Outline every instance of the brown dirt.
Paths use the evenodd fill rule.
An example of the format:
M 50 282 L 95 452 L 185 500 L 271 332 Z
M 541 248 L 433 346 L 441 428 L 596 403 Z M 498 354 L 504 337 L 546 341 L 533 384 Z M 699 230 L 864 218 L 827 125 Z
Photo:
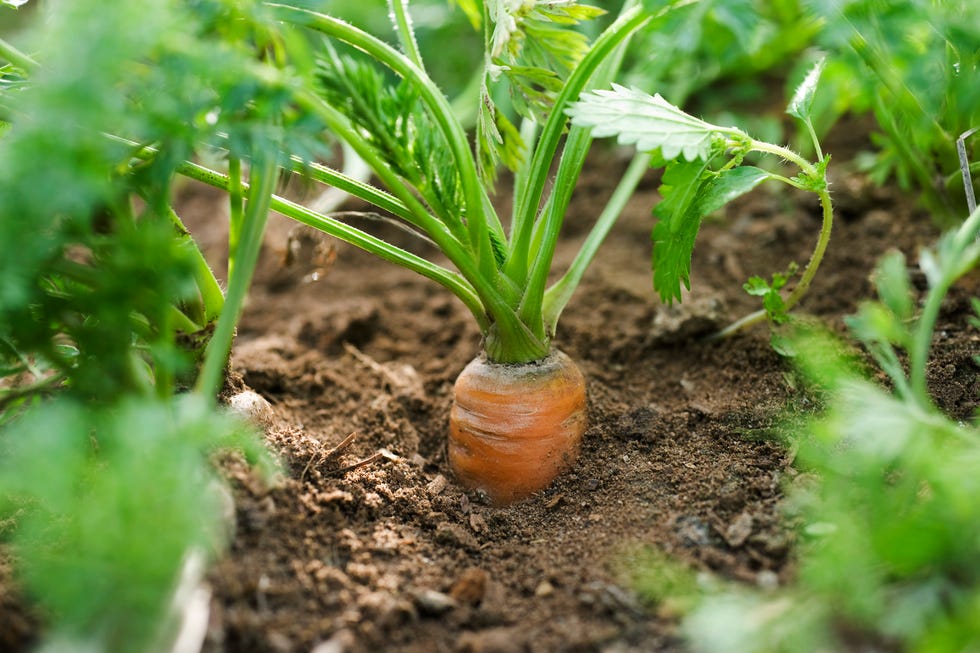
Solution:
M 430 282 L 341 244 L 324 244 L 307 235 L 291 265 L 281 265 L 290 225 L 275 221 L 233 356 L 237 380 L 271 401 L 274 415 L 266 433 L 289 472 L 279 488 L 263 489 L 243 468 L 230 467 L 237 507 L 237 534 L 230 551 L 208 577 L 215 595 L 206 652 L 344 651 L 452 652 L 682 651 L 671 606 L 643 600 L 634 587 L 637 553 L 648 546 L 690 566 L 750 584 L 786 583 L 793 575 L 793 535 L 780 521 L 781 485 L 796 473 L 772 429 L 787 406 L 808 407 L 785 362 L 770 349 L 766 327 L 757 327 L 724 342 L 705 342 L 701 336 L 756 307 L 740 289 L 747 276 L 784 270 L 790 261 L 805 262 L 819 229 L 819 209 L 812 200 L 777 190 L 760 190 L 705 226 L 694 255 L 694 290 L 681 306 L 666 307 L 653 297 L 649 272 L 650 228 L 657 181 L 652 176 L 633 199 L 562 319 L 557 345 L 579 362 L 589 385 L 590 424 L 579 464 L 546 491 L 516 506 L 494 509 L 454 485 L 446 463 L 445 436 L 453 379 L 480 348 L 479 334 L 462 304 Z M 840 164 L 834 178 L 839 217 L 825 266 L 801 309 L 840 329 L 842 317 L 873 293 L 868 276 L 877 257 L 894 246 L 910 255 L 935 239 L 936 229 L 911 201 L 891 191 L 875 190 Z M 976 335 L 964 323 L 972 284 L 952 296 L 937 346 L 932 380 L 942 405 L 957 416 L 970 416 L 977 406 Z M 626 163 L 612 152 L 595 156 L 577 192 L 556 268 L 567 264 Z M 220 257 L 220 230 L 221 198 L 195 186 L 185 190 L 185 216 L 214 256 Z M 342 470 L 380 451 L 386 454 L 368 465 Z M 334 455 L 327 452 L 353 432 L 356 439 Z M 391 231 L 407 247 L 425 247 Z

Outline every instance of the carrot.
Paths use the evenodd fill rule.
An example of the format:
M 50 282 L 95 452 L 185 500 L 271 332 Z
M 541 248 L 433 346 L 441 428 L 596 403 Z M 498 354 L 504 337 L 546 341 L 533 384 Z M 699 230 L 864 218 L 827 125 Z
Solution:
M 587 426 L 585 380 L 575 363 L 561 351 L 555 351 L 542 360 L 523 364 L 504 364 L 492 362 L 482 355 L 472 361 L 457 378 L 450 417 L 449 462 L 458 482 L 465 487 L 485 491 L 495 505 L 505 505 L 525 498 L 545 488 L 577 459 L 582 436 Z

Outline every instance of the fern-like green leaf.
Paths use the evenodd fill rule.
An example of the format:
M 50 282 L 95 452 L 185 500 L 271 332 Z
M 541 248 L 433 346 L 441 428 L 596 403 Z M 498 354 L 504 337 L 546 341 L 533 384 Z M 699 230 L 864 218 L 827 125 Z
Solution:
M 481 93 L 481 108 L 479 113 L 476 133 L 478 154 L 477 161 L 479 174 L 486 185 L 491 188 L 496 179 L 498 164 L 502 164 L 512 171 L 517 169 L 524 157 L 526 148 L 518 130 L 508 118 L 495 107 L 485 87 Z
M 504 75 L 511 84 L 516 108 L 526 118 L 540 118 L 547 114 L 557 90 L 589 49 L 588 36 L 573 28 L 580 23 L 603 14 L 604 10 L 570 0 L 560 2 L 533 0 L 515 3 L 504 0 L 487 0 L 488 13 L 494 25 L 490 46 L 490 75 L 495 78 Z M 557 83 L 548 81 L 553 78 Z
M 444 220 L 459 220 L 462 202 L 459 177 L 452 154 L 434 121 L 418 100 L 417 90 L 407 81 L 389 79 L 373 64 L 346 56 L 339 55 L 329 49 L 319 62 L 318 73 L 323 98 L 347 116 L 393 171 L 412 185 L 435 213 Z

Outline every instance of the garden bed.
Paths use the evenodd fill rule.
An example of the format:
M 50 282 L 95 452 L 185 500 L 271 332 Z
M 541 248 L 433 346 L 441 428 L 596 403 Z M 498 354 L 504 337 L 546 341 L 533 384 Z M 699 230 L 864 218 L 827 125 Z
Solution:
M 636 194 L 564 316 L 558 345 L 580 362 L 588 381 L 590 422 L 580 463 L 545 492 L 515 507 L 495 508 L 454 486 L 445 458 L 445 436 L 453 379 L 479 348 L 479 335 L 462 305 L 435 285 L 341 244 L 326 245 L 284 270 L 280 263 L 290 225 L 274 223 L 263 267 L 240 330 L 232 365 L 237 379 L 270 400 L 274 415 L 267 434 L 290 471 L 281 488 L 264 491 L 242 470 L 234 471 L 238 533 L 231 552 L 210 575 L 215 597 L 208 651 L 294 651 L 330 641 L 324 651 L 678 651 L 674 605 L 641 600 L 631 580 L 643 570 L 643 548 L 663 551 L 680 562 L 742 582 L 770 587 L 793 578 L 793 535 L 780 520 L 781 487 L 796 477 L 791 454 L 772 434 L 782 412 L 812 408 L 784 362 L 770 347 L 764 326 L 719 343 L 702 337 L 754 307 L 740 286 L 748 276 L 783 269 L 790 260 L 805 261 L 819 227 L 819 207 L 808 197 L 761 192 L 730 207 L 723 219 L 707 224 L 694 254 L 694 291 L 681 306 L 665 307 L 654 298 L 648 273 L 650 216 L 656 185 L 652 179 Z M 868 278 L 877 257 L 893 246 L 911 254 L 934 240 L 937 230 L 908 197 L 870 187 L 841 164 L 833 180 L 840 216 L 825 266 L 801 309 L 835 327 L 874 291 Z M 975 332 L 962 330 L 969 302 L 953 293 L 948 327 L 941 327 L 932 374 L 941 406 L 966 418 L 976 409 Z M 609 153 L 595 158 L 577 192 L 567 229 L 569 253 L 619 176 L 623 164 Z M 222 209 L 221 196 L 192 192 L 207 220 Z M 327 452 L 353 432 L 354 442 L 331 456 Z M 386 454 L 354 470 L 341 471 L 383 450 Z
M 453 380 L 479 349 L 479 335 L 464 307 L 436 285 L 353 249 L 274 220 L 238 338 L 232 364 L 232 389 L 251 388 L 271 402 L 266 435 L 288 470 L 280 486 L 268 490 L 235 460 L 224 462 L 234 486 L 236 534 L 231 550 L 208 576 L 214 595 L 206 652 L 334 651 L 680 651 L 676 604 L 644 599 L 634 582 L 649 566 L 649 551 L 665 552 L 677 562 L 739 582 L 767 587 L 792 581 L 794 538 L 780 514 L 781 488 L 798 477 L 790 452 L 773 434 L 784 411 L 813 408 L 785 361 L 770 348 L 765 326 L 718 343 L 703 337 L 755 307 L 740 285 L 750 274 L 764 275 L 806 258 L 819 228 L 819 208 L 811 198 L 762 190 L 737 202 L 705 227 L 694 254 L 694 290 L 681 306 L 667 307 L 656 301 L 648 277 L 650 208 L 656 201 L 656 179 L 650 178 L 632 200 L 563 318 L 558 345 L 579 362 L 588 380 L 590 422 L 580 462 L 548 490 L 514 507 L 496 508 L 454 485 L 446 463 L 445 434 Z M 801 310 L 834 327 L 874 292 L 868 277 L 877 257 L 893 246 L 909 254 L 934 241 L 937 229 L 911 199 L 891 190 L 874 190 L 846 164 L 837 164 L 832 179 L 840 215 L 826 262 Z M 939 329 L 931 377 L 940 404 L 955 416 L 967 418 L 977 407 L 976 332 L 964 328 L 969 292 L 953 292 Z M 565 264 L 626 164 L 607 151 L 593 158 L 579 186 L 556 267 Z M 183 190 L 184 215 L 210 256 L 221 258 L 223 196 L 200 186 Z M 13 593 L 7 566 L 0 567 L 0 649 L 25 650 L 39 625 Z M 283 254 L 291 241 L 298 246 L 287 265 Z M 405 247 L 425 246 L 390 232 Z M 332 452 L 352 432 L 353 442 Z

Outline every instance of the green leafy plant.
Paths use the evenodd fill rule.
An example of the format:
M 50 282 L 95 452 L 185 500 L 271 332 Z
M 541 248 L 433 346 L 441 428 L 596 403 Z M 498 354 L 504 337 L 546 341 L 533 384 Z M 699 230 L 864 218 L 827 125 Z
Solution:
M 980 264 L 980 211 L 975 211 L 960 228 L 943 236 L 935 248 L 922 250 L 918 262 L 930 286 L 920 307 L 915 301 L 904 256 L 894 251 L 881 259 L 875 275 L 879 301 L 865 303 L 847 324 L 890 381 L 890 390 L 870 381 L 843 344 L 823 333 L 805 332 L 793 340 L 800 369 L 825 398 L 825 410 L 788 434 L 799 444 L 798 465 L 811 473 L 810 481 L 789 487 L 788 500 L 793 518 L 801 522 L 799 577 L 795 585 L 768 595 L 734 591 L 709 597 L 689 618 L 686 629 L 699 651 L 766 651 L 843 650 L 856 641 L 900 651 L 966 651 L 980 646 L 980 575 L 975 561 L 980 553 L 980 510 L 976 501 L 980 487 L 980 428 L 947 418 L 934 404 L 927 389 L 927 362 L 941 305 L 953 282 Z
M 796 0 L 704 0 L 684 10 L 663 15 L 646 27 L 634 40 L 634 45 L 627 54 L 623 72 L 619 77 L 624 85 L 657 90 L 676 105 L 684 108 L 689 100 L 695 100 L 699 110 L 706 115 L 732 114 L 731 104 L 748 103 L 769 97 L 770 87 L 777 77 L 785 74 L 788 62 L 798 59 L 801 52 L 812 44 L 820 23 Z M 739 115 L 741 119 L 750 120 L 750 115 Z
M 551 353 L 557 322 L 593 256 L 647 167 L 646 156 L 637 156 L 567 272 L 549 286 L 552 260 L 564 217 L 592 139 L 585 128 L 570 127 L 564 109 L 585 90 L 610 83 L 629 37 L 656 15 L 637 3 L 630 3 L 593 41 L 575 27 L 603 13 L 597 8 L 573 2 L 494 2 L 457 2 L 483 34 L 485 46 L 478 96 L 474 98 L 476 118 L 475 149 L 471 145 L 458 109 L 441 91 L 426 70 L 406 2 L 388 2 L 396 46 L 334 16 L 286 3 L 262 4 L 268 15 L 288 26 L 309 49 L 284 50 L 272 79 L 289 92 L 294 109 L 316 121 L 370 166 L 380 186 L 366 184 L 297 153 L 289 153 L 287 168 L 362 199 L 434 244 L 450 265 L 421 257 L 328 214 L 318 213 L 274 194 L 262 192 L 272 209 L 436 281 L 455 294 L 470 311 L 484 335 L 483 350 L 487 361 L 509 375 L 508 366 L 527 365 L 535 375 L 546 368 L 559 375 L 572 362 Z M 549 462 L 546 466 L 532 456 L 518 456 L 526 467 L 514 473 L 520 490 L 487 488 L 486 474 L 461 472 L 459 460 L 488 442 L 450 448 L 450 458 L 459 478 L 504 503 L 538 489 L 573 459 L 584 424 L 584 393 L 568 415 L 549 414 L 540 432 L 549 434 L 557 424 L 576 424 L 565 449 L 540 452 Z M 237 168 L 223 172 L 188 162 L 178 167 L 179 173 L 240 195 L 247 186 Z M 501 164 L 513 170 L 514 200 L 509 221 L 502 219 L 490 199 Z M 517 114 L 516 122 L 495 99 L 506 93 Z M 157 148 L 143 147 L 136 154 L 150 162 L 160 155 Z M 456 416 L 469 413 L 462 408 L 451 417 L 451 438 L 461 434 Z M 531 483 L 532 470 L 550 469 L 550 473 Z M 667 3 L 657 11 L 669 11 L 688 2 Z M 500 401 L 505 414 L 514 412 L 508 401 Z M 489 476 L 504 477 L 501 463 Z M 555 368 L 541 361 L 563 361 Z M 457 400 L 465 385 L 457 384 Z
M 881 131 L 872 136 L 877 151 L 865 165 L 878 183 L 894 177 L 903 188 L 915 188 L 936 220 L 947 224 L 963 214 L 961 178 L 956 166 L 955 145 L 960 134 L 980 124 L 980 9 L 976 3 L 963 0 L 921 1 L 835 0 L 831 2 L 803 2 L 808 12 L 823 25 L 814 40 L 829 53 L 832 80 L 837 89 L 838 105 L 833 111 L 872 112 Z
M 786 111 L 801 121 L 817 152 L 817 161 L 810 162 L 788 148 L 756 140 L 737 128 L 714 125 L 689 115 L 660 96 L 616 85 L 610 90 L 598 90 L 586 95 L 569 109 L 574 124 L 592 128 L 593 136 L 616 137 L 620 143 L 635 145 L 639 151 L 651 153 L 653 165 L 665 167 L 660 191 L 663 199 L 653 210 L 658 220 L 653 230 L 653 283 L 664 301 L 681 300 L 681 285 L 690 288 L 691 257 L 703 217 L 767 180 L 776 180 L 795 188 L 816 193 L 823 211 L 823 223 L 814 251 L 795 288 L 784 298 L 778 293 L 787 283 L 787 275 L 777 275 L 770 284 L 756 276 L 746 287 L 750 294 L 763 296 L 764 310 L 741 319 L 723 331 L 723 336 L 768 316 L 776 323 L 784 322 L 787 312 L 803 297 L 816 273 L 829 241 L 833 220 L 833 211 L 826 174 L 829 158 L 823 155 L 810 118 L 810 113 L 823 65 L 819 61 L 798 87 Z M 750 152 L 773 155 L 798 166 L 800 173 L 792 178 L 742 163 Z
M 255 181 L 285 118 L 275 89 L 263 85 L 253 39 L 262 41 L 261 21 L 236 21 L 237 2 L 131 2 L 106 13 L 99 3 L 82 0 L 37 8 L 33 26 L 15 34 L 22 48 L 0 39 L 0 159 L 0 412 L 0 509 L 6 528 L 0 536 L 18 561 L 18 577 L 46 623 L 42 649 L 168 651 L 187 620 L 180 604 L 195 589 L 207 562 L 220 553 L 228 538 L 228 510 L 210 459 L 218 449 L 235 448 L 270 472 L 273 462 L 251 429 L 215 408 L 234 326 L 254 260 L 267 207 L 255 200 L 236 215 L 229 293 L 226 297 L 171 205 L 176 166 L 220 132 L 238 156 L 249 155 Z M 120 142 L 118 133 L 152 145 L 159 154 L 151 161 L 134 159 L 132 145 Z

